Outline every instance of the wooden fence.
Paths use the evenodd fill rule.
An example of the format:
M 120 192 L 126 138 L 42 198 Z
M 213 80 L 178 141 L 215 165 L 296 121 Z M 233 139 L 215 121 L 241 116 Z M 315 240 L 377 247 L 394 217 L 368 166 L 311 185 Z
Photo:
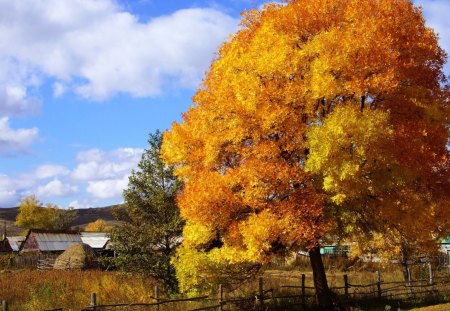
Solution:
M 21 269 L 26 268 L 49 269 L 53 268 L 53 264 L 58 256 L 58 254 L 38 254 L 36 255 L 32 255 L 16 256 L 11 259 L 11 265 L 12 267 Z
M 19 269 L 28 268 L 36 268 L 39 270 L 49 270 L 53 269 L 56 260 L 59 254 L 37 254 L 35 255 L 16 256 L 10 259 L 11 260 L 10 265 L 15 268 L 21 268 Z M 61 270 L 64 267 L 68 269 L 73 268 L 73 265 L 77 265 L 81 261 L 75 257 L 69 257 L 64 260 L 60 261 Z M 99 268 L 102 266 L 98 260 L 92 260 L 89 264 L 89 268 Z
M 306 275 L 302 274 L 300 280 L 297 276 L 294 281 L 299 285 L 281 285 L 277 288 L 265 288 L 264 276 L 258 278 L 258 288 L 251 297 L 226 297 L 222 285 L 218 286 L 217 295 L 172 299 L 160 297 L 158 286 L 153 287 L 152 302 L 142 303 L 102 304 L 97 303 L 97 295 L 93 292 L 90 298 L 91 304 L 81 311 L 124 311 L 147 310 L 161 311 L 168 310 L 198 311 L 203 310 L 268 310 L 280 304 L 284 307 L 295 306 L 302 310 L 306 310 L 307 306 L 315 303 L 314 287 L 306 285 Z M 338 295 L 342 303 L 349 304 L 362 301 L 366 299 L 391 300 L 409 299 L 423 297 L 432 297 L 450 293 L 450 274 L 438 277 L 434 277 L 430 268 L 428 278 L 424 279 L 393 282 L 384 282 L 379 271 L 375 282 L 367 284 L 353 284 L 347 275 L 343 275 L 343 285 L 329 288 Z M 8 311 L 8 303 L 3 300 L 2 311 Z M 55 308 L 47 311 L 54 311 L 63 310 L 62 308 Z

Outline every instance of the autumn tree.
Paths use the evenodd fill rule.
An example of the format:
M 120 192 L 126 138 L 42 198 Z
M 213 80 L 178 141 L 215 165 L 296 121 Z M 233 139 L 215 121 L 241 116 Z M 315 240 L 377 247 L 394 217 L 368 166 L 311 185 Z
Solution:
M 321 238 L 334 234 L 357 237 L 383 231 L 383 227 L 402 233 L 406 240 L 413 241 L 421 230 L 425 240 L 431 241 L 446 230 L 448 217 L 449 155 L 446 145 L 448 140 L 448 83 L 442 71 L 446 53 L 438 46 L 436 34 L 426 26 L 420 10 L 407 0 L 292 0 L 282 4 L 272 4 L 244 14 L 240 31 L 224 44 L 193 99 L 194 104 L 184 116 L 182 123 L 174 123 L 172 129 L 164 135 L 163 157 L 170 164 L 176 166 L 176 175 L 185 182 L 183 192 L 179 198 L 181 213 L 187 223 L 183 233 L 184 240 L 175 260 L 182 289 L 189 290 L 204 261 L 214 265 L 242 262 L 269 262 L 274 254 L 305 247 L 309 252 L 319 306 L 326 310 L 331 308 L 332 301 L 319 251 Z M 412 221 L 415 213 L 426 218 L 425 222 Z M 191 257 L 191 272 L 183 268 Z
M 47 210 L 42 207 L 42 204 L 33 194 L 22 199 L 18 207 L 18 212 L 15 224 L 18 226 L 28 229 L 48 229 L 51 225 L 52 219 L 51 215 L 51 210 Z
M 308 132 L 309 157 L 306 163 L 306 170 L 322 175 L 324 188 L 330 196 L 329 212 L 335 216 L 334 234 L 358 243 L 354 244 L 360 253 L 375 253 L 381 258 L 387 260 L 396 259 L 402 264 L 405 280 L 409 280 L 408 263 L 437 252 L 437 238 L 448 235 L 449 222 L 448 195 L 449 183 L 445 176 L 449 176 L 448 157 L 445 147 L 445 122 L 434 120 L 435 126 L 441 123 L 440 137 L 434 136 L 435 141 L 421 141 L 420 145 L 414 145 L 414 137 L 407 137 L 408 133 L 400 133 L 411 141 L 404 146 L 403 154 L 399 157 L 396 152 L 400 146 L 395 144 L 395 127 L 400 125 L 393 122 L 393 112 L 383 112 L 382 108 L 372 109 L 363 113 L 338 106 L 323 124 L 311 126 Z M 424 147 L 433 149 L 441 154 L 435 159 L 433 153 L 420 165 L 409 166 L 404 160 L 404 155 Z
M 48 203 L 44 205 L 37 199 L 35 195 L 31 195 L 22 199 L 19 205 L 19 211 L 15 221 L 16 225 L 27 229 L 65 230 L 69 229 L 73 220 L 76 217 L 77 213 L 73 208 L 63 209 L 52 203 Z
M 173 168 L 164 164 L 160 157 L 160 149 L 162 141 L 162 134 L 157 130 L 154 134 L 150 134 L 148 142 L 150 146 L 144 152 L 136 170 L 130 175 L 128 187 L 124 192 L 124 205 L 114 208 L 114 214 L 117 220 L 121 221 L 121 224 L 113 228 L 111 238 L 116 256 L 114 260 L 115 264 L 125 270 L 148 274 L 164 282 L 167 290 L 172 291 L 177 291 L 177 282 L 174 269 L 170 261 L 175 249 L 179 245 L 183 225 L 175 199 L 177 193 L 180 189 L 181 184 L 173 174 Z
M 87 232 L 110 232 L 112 229 L 112 227 L 108 225 L 106 221 L 102 219 L 98 219 L 95 221 L 90 223 L 86 226 L 84 230 Z

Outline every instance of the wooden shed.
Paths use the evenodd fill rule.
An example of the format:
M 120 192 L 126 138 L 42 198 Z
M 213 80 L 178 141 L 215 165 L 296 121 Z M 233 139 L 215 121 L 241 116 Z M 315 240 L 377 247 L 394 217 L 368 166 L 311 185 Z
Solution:
M 63 231 L 45 230 L 41 230 L 31 229 L 28 233 L 24 241 L 21 245 L 19 252 L 23 254 L 26 253 L 60 253 L 68 249 L 72 245 L 76 243 L 82 243 L 82 241 L 79 233 L 74 231 Z
M 7 238 L 5 237 L 1 240 L 0 241 L 0 253 L 9 253 L 13 252 L 13 250 Z

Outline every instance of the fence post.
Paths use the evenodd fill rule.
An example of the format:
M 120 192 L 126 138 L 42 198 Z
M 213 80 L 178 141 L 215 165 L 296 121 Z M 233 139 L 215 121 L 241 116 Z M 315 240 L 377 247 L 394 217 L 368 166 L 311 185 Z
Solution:
M 219 308 L 220 311 L 223 311 L 223 295 L 222 284 L 219 284 L 218 298 Z
M 408 265 L 407 270 L 408 277 L 407 284 L 408 292 L 410 297 L 414 296 L 414 291 L 412 285 L 412 276 L 411 271 L 409 266 Z
M 306 298 L 305 291 L 306 293 L 305 284 L 305 278 L 306 278 L 305 274 L 302 274 L 301 285 L 301 295 L 303 310 L 307 309 L 306 308 Z
M 2 302 L 2 311 L 7 311 L 9 310 L 8 306 L 8 302 L 4 300 Z
M 93 307 L 93 310 L 96 310 L 97 300 L 97 298 L 96 293 L 91 293 L 91 301 L 90 306 Z
M 349 294 L 348 290 L 349 288 L 348 279 L 348 275 L 346 274 L 344 274 L 344 288 L 345 298 L 347 299 L 349 298 Z
M 259 310 L 260 308 L 262 309 L 263 304 L 264 306 L 264 292 L 263 281 L 263 277 L 259 277 L 259 284 L 258 293 L 256 297 L 256 306 Z
M 381 299 L 382 295 L 381 286 L 381 275 L 380 271 L 376 271 L 377 275 L 377 291 L 378 299 Z
M 432 286 L 434 282 L 433 281 L 433 277 L 432 266 L 430 262 L 428 262 L 429 278 L 429 282 L 430 286 Z
M 160 302 L 159 301 L 159 294 L 158 287 L 156 284 L 154 287 L 154 298 L 156 301 L 156 303 Z M 158 311 L 159 311 L 160 307 L 159 309 L 159 304 L 157 304 L 155 306 L 155 310 Z
M 408 276 L 408 286 L 411 286 L 412 278 L 411 271 L 409 267 L 407 268 Z

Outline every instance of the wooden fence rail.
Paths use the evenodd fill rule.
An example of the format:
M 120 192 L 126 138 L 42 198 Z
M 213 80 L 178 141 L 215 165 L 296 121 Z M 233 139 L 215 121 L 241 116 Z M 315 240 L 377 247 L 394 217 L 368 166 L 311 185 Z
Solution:
M 134 306 L 153 306 L 158 307 L 162 305 L 171 303 L 200 301 L 217 303 L 187 310 L 191 311 L 212 310 L 218 310 L 223 311 L 225 306 L 238 305 L 242 303 L 252 303 L 253 310 L 265 310 L 265 304 L 270 301 L 289 299 L 294 300 L 288 304 L 302 306 L 303 311 L 306 307 L 306 300 L 315 298 L 313 291 L 315 287 L 305 286 L 305 275 L 301 276 L 301 285 L 288 285 L 280 286 L 280 288 L 291 289 L 299 289 L 298 293 L 292 294 L 275 293 L 274 289 L 264 289 L 264 279 L 260 276 L 258 284 L 258 289 L 254 297 L 223 298 L 222 286 L 219 286 L 218 297 L 214 298 L 203 296 L 190 298 L 172 299 L 164 299 L 158 298 L 157 302 L 148 303 L 132 304 L 91 305 L 81 311 L 99 310 L 108 310 L 115 307 L 128 307 L 127 311 Z M 336 292 L 344 290 L 344 293 L 342 301 L 346 303 L 357 301 L 363 297 L 383 299 L 403 297 L 409 298 L 421 295 L 433 295 L 437 293 L 442 293 L 450 292 L 450 287 L 446 289 L 446 285 L 450 284 L 450 276 L 434 278 L 433 283 L 429 283 L 429 279 L 411 281 L 411 285 L 404 282 L 382 282 L 379 272 L 376 282 L 367 284 L 351 284 L 347 275 L 344 275 L 344 286 L 331 287 L 330 289 Z
M 276 290 L 272 288 L 264 288 L 264 277 L 258 278 L 258 287 L 253 296 L 245 297 L 225 297 L 223 289 L 220 284 L 217 293 L 214 297 L 204 296 L 171 299 L 160 297 L 157 285 L 153 289 L 152 302 L 108 304 L 99 304 L 95 293 L 91 294 L 90 305 L 85 307 L 82 311 L 136 310 L 135 308 L 159 311 L 160 307 L 180 303 L 196 302 L 204 304 L 199 306 L 191 306 L 191 310 L 184 306 L 183 309 L 191 311 L 212 310 L 224 311 L 226 306 L 228 310 L 233 310 L 232 306 L 239 306 L 244 304 L 253 310 L 265 310 L 267 305 L 275 305 L 281 300 L 287 302 L 282 305 L 300 305 L 304 311 L 308 303 L 313 303 L 315 299 L 314 287 L 306 285 L 306 276 L 302 273 L 299 285 L 286 285 L 278 286 Z M 376 282 L 365 284 L 352 284 L 350 279 L 347 275 L 343 275 L 344 286 L 329 287 L 331 290 L 341 296 L 341 301 L 345 303 L 356 302 L 366 298 L 375 299 L 391 299 L 420 297 L 426 295 L 433 296 L 437 294 L 443 295 L 450 293 L 450 275 L 438 277 L 430 277 L 425 279 L 406 281 L 396 281 L 386 282 L 382 281 L 381 274 L 377 272 Z M 2 301 L 2 311 L 8 311 L 8 302 Z M 62 310 L 62 308 L 56 308 L 48 311 Z
M 32 255 L 16 256 L 11 259 L 11 266 L 15 268 L 29 268 L 48 269 L 53 268 L 54 261 L 55 261 L 58 255 L 56 254 L 49 254 L 43 255 L 39 254 L 37 255 Z

